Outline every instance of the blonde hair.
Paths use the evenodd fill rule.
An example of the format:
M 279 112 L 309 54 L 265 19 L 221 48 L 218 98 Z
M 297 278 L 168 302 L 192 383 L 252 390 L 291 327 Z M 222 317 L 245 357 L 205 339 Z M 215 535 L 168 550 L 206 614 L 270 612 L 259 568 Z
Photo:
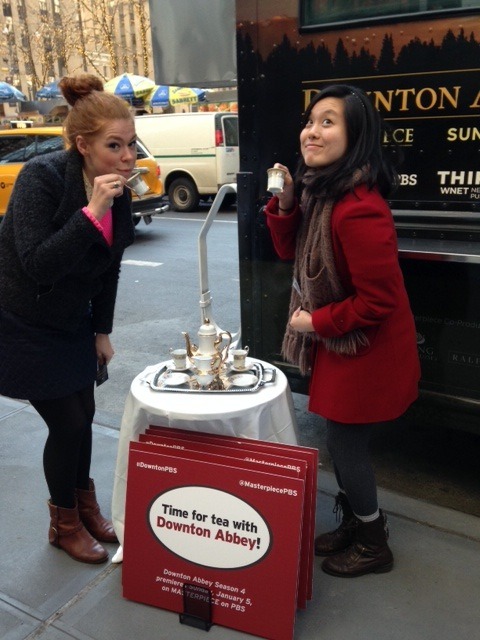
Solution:
M 63 95 L 71 107 L 63 125 L 65 138 L 70 145 L 75 146 L 77 136 L 81 136 L 86 139 L 96 135 L 108 121 L 122 119 L 133 119 L 128 103 L 120 98 L 104 91 L 102 81 L 96 76 L 89 74 L 83 74 L 75 76 L 61 78 L 59 85 Z

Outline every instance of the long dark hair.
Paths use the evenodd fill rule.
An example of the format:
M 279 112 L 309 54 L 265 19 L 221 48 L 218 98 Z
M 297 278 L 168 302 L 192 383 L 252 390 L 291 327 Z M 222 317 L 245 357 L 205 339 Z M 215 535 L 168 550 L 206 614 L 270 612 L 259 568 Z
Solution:
M 343 157 L 330 165 L 318 170 L 318 179 L 314 183 L 312 188 L 334 193 L 349 180 L 356 170 L 368 168 L 368 174 L 367 183 L 370 189 L 376 184 L 383 196 L 387 196 L 398 184 L 398 174 L 390 157 L 385 153 L 381 143 L 384 130 L 384 124 L 379 114 L 366 94 L 359 88 L 343 84 L 326 86 L 313 97 L 305 112 L 303 126 L 308 122 L 313 107 L 321 100 L 325 98 L 341 98 L 344 103 L 344 110 L 347 132 L 347 150 Z M 301 158 L 296 173 L 296 181 L 299 186 L 306 171 L 310 169 Z

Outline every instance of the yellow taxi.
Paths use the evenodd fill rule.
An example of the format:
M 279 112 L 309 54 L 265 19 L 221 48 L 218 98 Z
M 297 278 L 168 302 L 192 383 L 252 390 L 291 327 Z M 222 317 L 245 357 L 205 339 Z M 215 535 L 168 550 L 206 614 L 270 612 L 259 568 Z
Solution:
M 13 187 L 17 176 L 24 163 L 31 158 L 57 150 L 65 148 L 61 126 L 31 126 L 23 121 L 12 124 L 12 128 L 0 130 L 0 219 L 5 214 Z M 133 222 L 137 225 L 142 217 L 147 224 L 151 221 L 152 214 L 160 212 L 166 208 L 161 206 L 164 189 L 160 174 L 160 167 L 152 155 L 141 141 L 137 139 L 137 159 L 136 166 L 147 168 L 149 173 L 142 173 L 142 177 L 150 189 L 140 197 L 133 194 L 132 207 Z

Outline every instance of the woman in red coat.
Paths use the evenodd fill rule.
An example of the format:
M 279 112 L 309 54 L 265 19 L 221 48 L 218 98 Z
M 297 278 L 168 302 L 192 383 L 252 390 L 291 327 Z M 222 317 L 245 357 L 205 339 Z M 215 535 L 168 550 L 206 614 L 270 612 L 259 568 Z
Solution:
M 290 317 L 283 343 L 283 354 L 287 360 L 298 365 L 303 374 L 311 373 L 309 410 L 326 418 L 328 450 L 332 458 L 339 489 L 336 504 L 344 513 L 339 529 L 318 536 L 314 544 L 317 555 L 327 556 L 321 567 L 329 574 L 352 577 L 372 572 L 389 571 L 393 565 L 393 557 L 387 543 L 386 517 L 378 507 L 375 477 L 369 454 L 369 441 L 375 425 L 398 418 L 417 397 L 420 372 L 414 323 L 398 260 L 396 233 L 390 209 L 384 198 L 396 183 L 398 174 L 382 152 L 380 116 L 362 90 L 346 85 L 331 85 L 316 94 L 306 111 L 300 141 L 302 158 L 294 181 L 287 167 L 275 165 L 286 170 L 284 191 L 269 201 L 266 209 L 267 221 L 277 253 L 282 259 L 294 259 L 294 282 L 290 304 Z

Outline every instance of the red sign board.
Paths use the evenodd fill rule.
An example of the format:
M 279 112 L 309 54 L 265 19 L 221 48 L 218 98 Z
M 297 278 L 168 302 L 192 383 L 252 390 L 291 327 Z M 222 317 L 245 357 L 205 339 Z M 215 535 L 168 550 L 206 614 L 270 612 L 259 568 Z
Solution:
M 310 500 L 305 500 L 306 468 L 292 457 L 293 464 L 299 471 L 285 468 L 285 458 L 278 457 L 275 465 L 246 460 L 231 451 L 209 453 L 192 440 L 187 449 L 145 443 L 131 443 L 128 472 L 123 571 L 123 590 L 126 598 L 167 609 L 183 614 L 185 610 L 185 586 L 190 597 L 203 597 L 206 591 L 211 598 L 211 622 L 274 640 L 292 640 L 296 609 L 306 595 L 299 598 L 299 577 L 305 580 L 309 572 L 301 569 L 304 505 L 311 509 Z M 271 452 L 269 462 L 273 462 L 275 455 Z

